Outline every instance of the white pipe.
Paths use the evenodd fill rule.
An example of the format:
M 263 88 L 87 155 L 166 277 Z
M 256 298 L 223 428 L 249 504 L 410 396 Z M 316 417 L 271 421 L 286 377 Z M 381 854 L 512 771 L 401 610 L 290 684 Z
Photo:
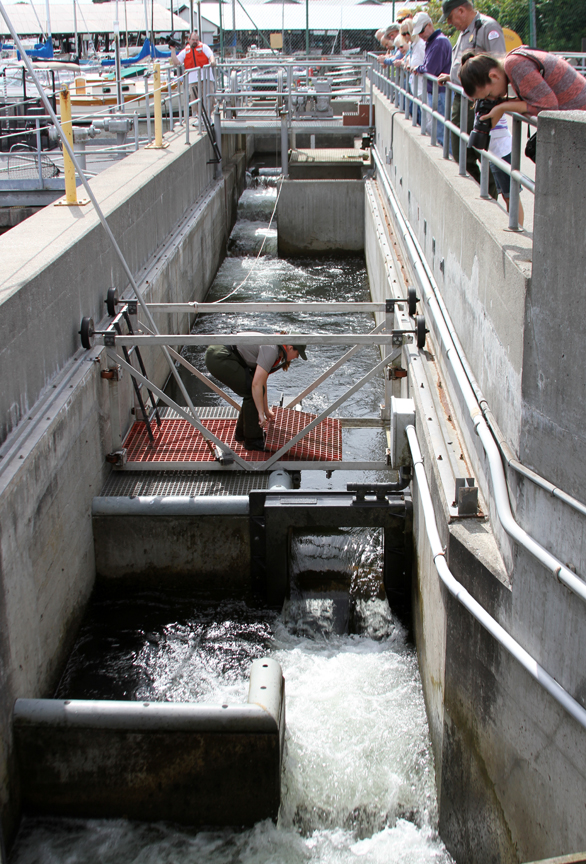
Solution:
M 423 512 L 427 534 L 434 562 L 438 575 L 448 590 L 472 615 L 527 671 L 582 727 L 586 729 L 586 710 L 491 616 L 454 577 L 446 562 L 444 549 L 438 532 L 433 505 L 415 427 L 409 424 L 406 432 L 413 459 L 414 473 L 417 481 L 419 496 Z
M 430 313 L 434 321 L 440 338 L 476 431 L 483 445 L 489 464 L 496 510 L 503 529 L 530 553 L 564 585 L 586 603 L 586 583 L 543 547 L 516 523 L 511 511 L 507 485 L 499 450 L 487 425 L 475 394 L 469 381 L 454 339 L 446 322 L 447 309 L 444 316 L 438 297 L 439 292 L 431 275 L 427 273 L 423 263 L 424 257 L 404 218 L 378 154 L 374 153 L 379 175 L 386 189 L 391 207 L 415 269 Z
M 410 237 L 413 241 L 414 249 L 430 284 L 447 327 L 469 382 L 475 394 L 476 399 L 481 408 L 486 421 L 496 440 L 503 457 L 511 468 L 572 508 L 586 517 L 586 505 L 564 491 L 522 464 L 515 456 L 508 443 L 504 438 L 492 416 L 488 403 L 467 360 L 464 350 L 450 318 L 448 310 L 435 281 L 432 271 L 420 248 L 416 236 L 407 222 L 406 227 Z M 375 159 L 378 163 L 379 172 L 383 170 L 378 151 L 374 148 Z M 386 179 L 386 174 L 383 178 L 383 184 Z M 407 238 L 403 235 L 406 242 Z

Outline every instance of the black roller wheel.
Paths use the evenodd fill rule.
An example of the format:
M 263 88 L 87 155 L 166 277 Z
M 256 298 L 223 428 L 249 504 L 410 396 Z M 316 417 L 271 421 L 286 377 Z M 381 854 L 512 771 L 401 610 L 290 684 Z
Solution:
M 85 317 L 82 319 L 80 332 L 82 346 L 87 350 L 91 349 L 94 345 L 95 339 L 95 331 L 93 318 Z
M 114 287 L 111 287 L 108 289 L 106 301 L 108 316 L 113 317 L 118 313 L 116 308 L 119 300 L 118 295 L 118 289 Z
M 417 345 L 418 349 L 423 349 L 425 346 L 426 336 L 425 317 L 422 315 L 416 315 L 415 318 Z
M 408 312 L 410 317 L 414 317 L 416 313 L 416 309 L 418 300 L 416 290 L 413 286 L 409 286 L 407 290 L 408 306 Z

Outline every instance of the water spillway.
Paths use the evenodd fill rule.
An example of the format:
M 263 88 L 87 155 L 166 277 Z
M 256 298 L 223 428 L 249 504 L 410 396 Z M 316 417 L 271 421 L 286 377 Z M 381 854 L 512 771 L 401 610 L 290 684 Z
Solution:
M 42 860 L 78 862 L 152 860 L 223 862 L 227 860 L 344 861 L 360 856 L 367 861 L 451 861 L 438 836 L 434 772 L 415 650 L 401 621 L 390 611 L 382 581 L 382 538 L 379 531 L 341 528 L 335 534 L 296 532 L 291 545 L 291 592 L 281 612 L 233 600 L 213 601 L 167 591 L 112 591 L 103 585 L 95 596 L 55 696 L 61 699 L 109 699 L 158 702 L 236 703 L 245 700 L 250 663 L 266 655 L 278 661 L 286 678 L 287 728 L 283 765 L 281 807 L 277 824 L 265 820 L 249 830 L 194 832 L 164 824 L 148 825 L 122 820 L 78 820 L 28 816 L 23 822 L 13 857 L 14 864 Z M 276 234 L 265 228 L 276 198 L 275 186 L 249 190 L 240 202 L 240 217 L 209 299 L 224 297 L 247 277 L 238 299 L 368 299 L 368 282 L 361 258 L 291 262 L 276 257 Z M 307 364 L 294 364 L 281 383 L 290 393 L 302 389 L 305 374 L 313 377 L 341 353 L 335 346 L 316 349 Z M 346 445 L 354 454 L 375 453 L 387 445 L 382 429 L 348 429 Z M 344 410 L 359 417 L 377 410 L 382 391 L 382 381 L 373 379 Z M 372 365 L 374 349 L 364 348 L 333 383 L 327 399 Z M 221 330 L 268 329 L 278 326 L 275 316 L 222 316 Z M 302 472 L 301 488 L 342 488 L 357 476 L 337 471 L 327 480 L 315 472 Z M 338 327 L 361 330 L 364 316 L 347 316 L 343 322 L 311 321 L 313 328 Z M 217 397 L 189 379 L 190 394 L 197 405 L 215 405 Z M 208 315 L 195 324 L 199 332 L 218 332 L 219 321 Z M 303 408 L 319 410 L 325 397 L 315 391 Z M 202 351 L 185 350 L 188 359 L 203 370 Z M 280 326 L 293 329 L 296 320 L 279 318 Z M 263 238 L 267 237 L 262 258 L 255 258 Z

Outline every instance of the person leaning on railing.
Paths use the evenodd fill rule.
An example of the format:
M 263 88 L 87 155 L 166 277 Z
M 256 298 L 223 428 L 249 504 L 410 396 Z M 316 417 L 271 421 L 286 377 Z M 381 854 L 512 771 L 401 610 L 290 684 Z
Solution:
M 383 48 L 387 48 L 387 53 L 378 57 L 379 62 L 385 65 L 390 65 L 395 54 L 394 41 L 399 34 L 400 26 L 395 22 L 394 22 L 386 28 L 378 38 Z M 378 34 L 381 31 L 377 31 Z
M 453 84 L 460 85 L 459 73 L 463 54 L 469 50 L 500 56 L 504 56 L 506 49 L 502 28 L 495 19 L 477 12 L 469 0 L 444 0 L 442 7 L 443 14 L 440 22 L 446 21 L 461 32 L 452 52 L 452 63 L 450 73 L 438 76 L 441 84 L 450 79 Z M 466 170 L 476 181 L 480 183 L 480 168 L 478 164 L 479 152 L 473 148 L 467 148 L 466 159 Z M 461 95 L 454 92 L 452 104 L 451 119 L 455 126 L 460 126 Z M 453 132 L 451 138 L 451 150 L 455 162 L 459 161 L 460 138 Z M 468 108 L 466 132 L 470 132 L 474 122 L 474 109 L 470 102 Z M 495 200 L 498 196 L 497 188 L 492 174 L 489 174 L 489 193 Z
M 418 12 L 414 18 L 412 34 L 417 35 L 425 42 L 424 63 L 414 70 L 420 74 L 428 74 L 438 77 L 451 68 L 451 45 L 448 39 L 439 29 L 435 29 L 430 16 L 423 12 Z M 439 87 L 438 98 L 438 112 L 445 115 L 445 87 Z M 427 80 L 427 103 L 431 108 L 433 97 L 433 85 L 431 80 Z M 437 139 L 440 145 L 443 145 L 444 125 L 438 122 L 437 127 Z M 429 115 L 427 121 L 428 127 L 432 124 Z
M 488 150 L 495 155 L 510 165 L 512 154 L 512 138 L 506 118 L 501 115 L 492 125 Z M 511 179 L 509 174 L 494 164 L 490 162 L 490 171 L 494 178 L 498 191 L 503 197 L 507 211 L 509 213 Z M 460 70 L 460 78 L 469 60 L 476 56 L 472 50 L 464 53 Z M 519 199 L 518 208 L 518 223 L 521 228 L 524 222 L 524 213 L 521 201 Z M 523 190 L 519 188 L 519 193 Z M 483 55 L 488 57 L 491 55 Z
M 484 117 L 493 120 L 493 127 L 507 111 L 535 116 L 544 110 L 586 110 L 586 79 L 564 59 L 544 51 L 523 46 L 510 52 L 502 61 L 488 54 L 480 54 L 468 57 L 460 72 L 462 86 L 467 95 L 473 99 L 485 98 L 502 101 Z M 508 98 L 509 84 L 515 92 L 515 97 Z

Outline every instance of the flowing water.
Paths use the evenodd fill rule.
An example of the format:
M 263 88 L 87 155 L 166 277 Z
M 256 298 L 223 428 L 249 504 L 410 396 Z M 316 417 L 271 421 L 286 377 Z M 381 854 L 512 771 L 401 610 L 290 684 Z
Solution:
M 375 530 L 342 529 L 335 535 L 296 536 L 292 546 L 292 592 L 281 613 L 236 602 L 205 603 L 180 595 L 133 592 L 130 596 L 95 596 L 56 695 L 62 698 L 96 698 L 234 703 L 246 701 L 250 661 L 270 655 L 281 664 L 285 676 L 287 721 L 280 816 L 277 825 L 267 820 L 246 831 L 192 831 L 165 824 L 145 824 L 126 821 L 24 818 L 10 864 L 318 864 L 429 864 L 449 864 L 451 859 L 438 837 L 434 771 L 416 654 L 405 630 L 389 609 L 381 583 L 382 533 Z M 212 300 L 224 296 L 250 274 L 235 299 L 369 299 L 363 260 L 288 262 L 276 258 L 276 229 L 266 227 L 275 199 L 276 189 L 263 187 L 245 192 L 227 257 L 214 284 Z M 373 327 L 367 316 L 345 316 L 342 320 L 303 315 L 281 319 L 218 314 L 200 319 L 197 332 L 255 329 L 293 329 L 301 322 L 311 330 L 342 328 L 355 331 Z M 328 387 L 327 394 L 314 393 L 302 406 L 307 410 L 319 410 L 372 366 L 377 350 L 364 348 Z M 340 355 L 342 347 L 311 349 L 308 363 L 295 362 L 279 384 L 291 395 Z M 345 433 L 346 458 L 380 457 L 387 442 L 376 429 Z M 370 382 L 341 412 L 345 416 L 375 415 L 381 398 L 381 381 Z M 303 472 L 303 486 L 339 486 L 353 478 L 338 471 L 327 484 L 321 473 Z M 196 404 L 217 404 L 216 397 L 188 379 Z M 185 352 L 202 369 L 203 351 Z M 256 265 L 254 257 L 266 235 L 263 256 Z

